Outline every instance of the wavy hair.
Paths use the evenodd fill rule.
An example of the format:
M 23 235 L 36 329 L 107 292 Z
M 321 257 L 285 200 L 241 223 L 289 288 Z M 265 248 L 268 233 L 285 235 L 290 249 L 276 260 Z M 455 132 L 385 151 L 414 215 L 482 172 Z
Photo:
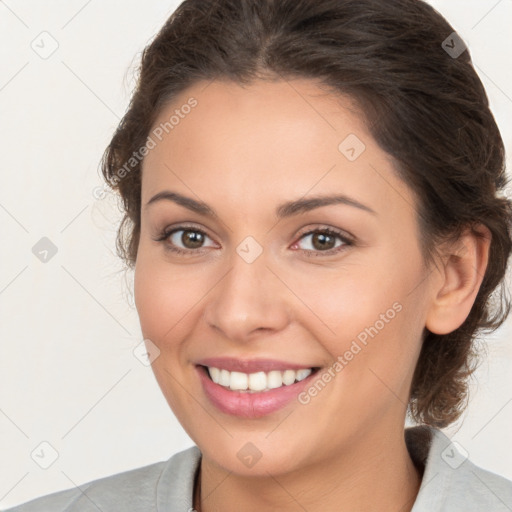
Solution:
M 417 213 L 421 228 L 421 243 L 426 262 L 433 258 L 438 242 L 459 237 L 463 230 L 481 223 L 488 227 L 492 235 L 488 266 L 473 307 L 463 325 L 447 335 L 437 335 L 425 329 L 423 343 L 410 390 L 409 412 L 415 421 L 443 428 L 457 419 L 467 403 L 468 378 L 476 367 L 475 341 L 479 332 L 496 330 L 510 311 L 510 299 L 503 285 L 512 244 L 512 203 L 501 193 L 507 185 L 504 161 L 504 146 L 482 84 L 472 64 L 469 49 L 457 55 L 447 50 L 461 44 L 450 24 L 436 10 L 421 0 L 184 0 L 142 53 L 137 83 L 128 108 L 102 158 L 102 172 L 107 183 L 121 195 L 124 212 L 116 243 L 119 256 L 133 269 L 136 260 L 141 218 L 141 160 L 133 159 L 131 168 L 120 177 L 119 171 L 145 143 L 161 108 L 199 80 L 223 79 L 244 85 L 256 80 L 316 79 L 337 94 L 350 97 L 361 109 L 362 116 L 375 140 L 395 161 L 396 172 L 418 197 Z

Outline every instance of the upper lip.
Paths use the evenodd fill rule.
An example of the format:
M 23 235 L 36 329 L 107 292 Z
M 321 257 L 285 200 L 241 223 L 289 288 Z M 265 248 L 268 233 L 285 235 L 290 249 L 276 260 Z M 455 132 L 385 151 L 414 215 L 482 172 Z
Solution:
M 228 357 L 213 357 L 203 359 L 196 362 L 197 365 L 213 367 L 230 371 L 235 371 L 244 373 L 267 372 L 274 370 L 281 371 L 290 369 L 295 370 L 311 368 L 316 368 L 308 364 L 299 364 L 280 360 L 268 359 L 243 359 Z

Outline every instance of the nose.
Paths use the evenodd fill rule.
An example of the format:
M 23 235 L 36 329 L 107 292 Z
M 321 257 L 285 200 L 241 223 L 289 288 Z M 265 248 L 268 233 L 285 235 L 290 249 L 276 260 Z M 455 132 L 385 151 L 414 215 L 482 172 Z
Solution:
M 205 305 L 204 318 L 210 327 L 219 331 L 228 339 L 240 343 L 244 343 L 252 340 L 262 334 L 266 337 L 270 334 L 283 330 L 290 321 L 290 307 L 289 302 L 291 293 L 268 264 L 265 251 L 254 262 L 248 263 L 236 253 L 231 257 L 231 267 L 207 296 L 209 300 Z

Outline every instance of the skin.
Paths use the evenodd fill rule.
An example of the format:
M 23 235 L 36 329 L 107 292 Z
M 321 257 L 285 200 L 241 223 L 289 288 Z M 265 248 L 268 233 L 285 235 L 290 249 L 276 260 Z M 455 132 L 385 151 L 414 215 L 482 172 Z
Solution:
M 255 82 L 245 87 L 228 82 L 196 83 L 161 111 L 156 127 L 192 96 L 199 102 L 148 154 L 143 163 L 141 233 L 135 270 L 135 299 L 143 335 L 161 350 L 152 365 L 157 380 L 172 410 L 203 454 L 198 482 L 201 490 L 195 509 L 205 511 L 307 510 L 312 511 L 404 511 L 412 508 L 421 480 L 409 456 L 403 434 L 406 405 L 425 327 L 442 335 L 457 328 L 469 314 L 487 264 L 489 238 L 467 233 L 456 243 L 441 248 L 436 266 L 427 267 L 421 257 L 415 195 L 395 174 L 391 158 L 379 148 L 348 99 L 334 96 L 312 80 Z M 306 406 L 295 400 L 279 411 L 257 419 L 245 419 L 219 412 L 205 397 L 194 362 L 203 357 L 269 358 L 328 369 L 366 327 L 372 326 L 396 302 L 402 308 Z M 341 193 L 371 208 L 375 214 L 346 204 L 328 205 L 278 221 L 274 209 L 287 200 Z M 355 242 L 336 254 L 324 255 L 307 232 L 327 227 L 351 234 Z M 206 217 L 165 199 L 146 206 L 149 199 L 162 190 L 171 190 L 208 204 L 219 217 Z M 164 241 L 155 241 L 164 229 L 184 224 L 207 233 L 201 248 L 182 240 L 183 231 Z M 337 147 L 350 134 L 354 134 L 367 146 L 357 159 L 350 162 Z M 250 235 L 264 251 L 253 263 L 247 263 L 236 251 L 237 246 Z M 261 452 L 261 458 L 249 469 L 236 454 L 249 441 Z M 182 256 L 165 249 L 173 243 L 191 254 Z M 328 248 L 344 245 L 337 237 Z

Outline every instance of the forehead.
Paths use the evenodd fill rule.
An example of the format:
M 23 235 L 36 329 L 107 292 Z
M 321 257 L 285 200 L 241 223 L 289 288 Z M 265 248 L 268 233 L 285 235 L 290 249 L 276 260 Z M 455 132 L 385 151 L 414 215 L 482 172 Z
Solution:
M 341 192 L 373 204 L 372 209 L 393 210 L 392 202 L 399 208 L 410 208 L 413 201 L 409 190 L 395 174 L 391 158 L 380 149 L 368 131 L 355 105 L 349 98 L 333 94 L 318 82 L 303 79 L 290 81 L 265 82 L 259 81 L 245 86 L 223 81 L 199 82 L 182 93 L 162 110 L 153 127 L 152 133 L 160 128 L 160 140 L 154 137 L 156 144 L 146 157 L 143 164 L 142 203 L 164 188 L 171 188 L 187 194 L 197 194 L 205 202 L 232 206 L 240 211 L 255 212 L 266 202 L 278 202 L 311 194 Z

